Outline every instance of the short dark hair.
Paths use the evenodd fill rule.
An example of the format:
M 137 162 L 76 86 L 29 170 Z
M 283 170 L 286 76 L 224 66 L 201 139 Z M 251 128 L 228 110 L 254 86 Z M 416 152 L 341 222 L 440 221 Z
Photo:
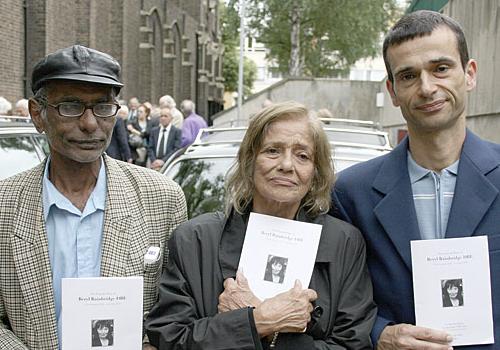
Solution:
M 462 66 L 464 71 L 469 60 L 468 49 L 464 32 L 460 24 L 455 20 L 450 17 L 435 11 L 421 10 L 406 15 L 399 20 L 391 29 L 385 38 L 383 45 L 383 57 L 386 67 L 389 80 L 393 83 L 394 79 L 387 56 L 388 47 L 395 46 L 418 37 L 429 36 L 437 27 L 445 26 L 452 30 L 455 35 L 457 43 L 457 48 L 459 52 Z

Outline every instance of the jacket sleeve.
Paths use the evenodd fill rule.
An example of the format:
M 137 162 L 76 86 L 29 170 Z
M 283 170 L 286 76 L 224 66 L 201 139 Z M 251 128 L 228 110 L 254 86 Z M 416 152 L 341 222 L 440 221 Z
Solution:
M 0 349 L 23 350 L 28 350 L 28 347 L 25 346 L 20 339 L 16 337 L 12 331 L 8 328 L 4 321 L 8 318 L 7 317 L 3 303 L 0 300 Z
M 330 211 L 330 215 L 331 215 L 347 222 L 352 223 L 353 222 L 341 200 L 341 196 L 338 195 L 337 191 L 333 190 L 332 193 L 332 208 Z M 377 314 L 370 335 L 371 340 L 374 348 L 376 348 L 380 335 L 386 326 L 391 325 L 396 323 L 392 320 L 387 319 Z M 367 253 L 363 252 L 364 260 L 366 259 L 366 254 Z M 370 284 L 370 291 L 371 289 L 371 282 Z
M 152 131 L 149 135 L 148 141 L 147 144 L 147 151 L 148 157 L 150 160 L 152 162 L 156 160 L 156 153 L 154 148 L 156 148 L 156 146 L 153 137 L 153 133 Z
M 373 349 L 370 337 L 370 333 L 376 318 L 377 310 L 373 298 L 372 285 L 366 263 L 366 253 L 364 241 L 359 231 L 353 228 L 354 232 L 350 236 L 346 246 L 347 252 L 345 256 L 344 268 L 344 275 L 338 303 L 336 320 L 333 329 L 333 333 L 332 340 L 348 349 Z M 326 346 L 327 342 L 322 346 L 317 346 L 318 349 L 343 349 L 338 346 Z
M 11 331 L 4 328 L 4 325 L 2 325 L 0 331 L 0 349 L 21 350 L 29 350 Z
M 234 349 L 247 350 L 256 349 L 261 350 L 260 340 L 256 332 L 253 319 L 253 309 L 246 308 L 204 317 L 199 314 L 197 303 L 203 303 L 203 300 L 196 300 L 189 284 L 184 277 L 185 271 L 181 271 L 183 257 L 180 256 L 176 240 L 177 234 L 183 234 L 177 229 L 169 241 L 169 259 L 161 279 L 159 289 L 159 299 L 151 311 L 146 321 L 146 329 L 150 343 L 160 350 L 191 350 L 214 349 Z M 189 261 L 191 264 L 202 263 Z
M 174 152 L 181 148 L 182 137 L 182 133 L 181 129 L 176 128 L 175 131 L 174 148 Z

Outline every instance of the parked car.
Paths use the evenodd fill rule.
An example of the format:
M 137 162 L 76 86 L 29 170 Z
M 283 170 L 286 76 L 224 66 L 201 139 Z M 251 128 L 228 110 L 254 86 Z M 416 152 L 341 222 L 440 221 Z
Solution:
M 223 209 L 224 203 L 224 180 L 227 172 L 234 162 L 242 139 L 246 131 L 246 127 L 235 127 L 231 128 L 207 128 L 200 131 L 194 143 L 186 148 L 177 151 L 165 164 L 160 171 L 174 180 L 182 187 L 186 197 L 189 217 L 194 217 L 203 213 Z M 377 130 L 370 130 L 364 127 L 360 130 L 330 127 L 326 124 L 324 128 L 332 146 L 335 171 L 340 171 L 350 166 L 386 153 L 391 150 L 388 140 L 387 133 Z
M 24 118 L 5 116 L 0 116 L 0 179 L 3 179 L 33 167 L 40 163 L 48 153 L 48 145 L 45 136 L 38 133 L 33 125 L 28 119 Z

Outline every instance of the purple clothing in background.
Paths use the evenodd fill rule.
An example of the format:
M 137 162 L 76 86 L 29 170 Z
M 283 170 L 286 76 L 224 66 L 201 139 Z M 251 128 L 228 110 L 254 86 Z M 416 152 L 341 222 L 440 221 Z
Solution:
M 201 128 L 207 128 L 208 126 L 205 120 L 200 116 L 192 112 L 186 119 L 185 117 L 182 127 L 182 138 L 181 147 L 184 147 L 194 142 L 198 133 Z

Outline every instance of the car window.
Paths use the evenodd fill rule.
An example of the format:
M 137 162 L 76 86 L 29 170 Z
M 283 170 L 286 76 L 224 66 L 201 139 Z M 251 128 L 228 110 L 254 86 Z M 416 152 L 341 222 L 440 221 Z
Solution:
M 224 206 L 224 181 L 226 173 L 233 163 L 235 157 L 220 157 L 216 158 L 194 159 L 186 159 L 176 162 L 164 173 L 178 183 L 182 188 L 186 197 L 189 219 L 203 213 L 223 210 Z
M 10 135 L 8 136 L 0 136 L 0 179 L 3 179 L 25 170 L 29 169 L 40 163 L 40 159 L 34 144 L 33 140 L 30 136 L 16 135 L 14 136 Z
M 43 152 L 44 155 L 48 155 L 50 152 L 49 145 L 46 137 L 44 136 L 46 135 L 34 135 L 34 138 L 36 142 L 37 142 L 39 147 Z

